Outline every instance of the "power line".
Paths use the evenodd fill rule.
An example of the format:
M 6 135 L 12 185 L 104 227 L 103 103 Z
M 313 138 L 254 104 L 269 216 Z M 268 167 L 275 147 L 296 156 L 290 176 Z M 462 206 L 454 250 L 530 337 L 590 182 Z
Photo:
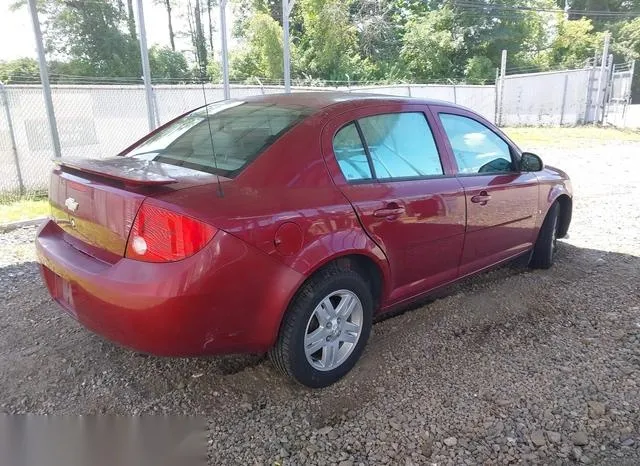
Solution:
M 514 12 L 527 12 L 550 13 L 557 13 L 564 14 L 566 10 L 555 8 L 545 8 L 522 6 L 514 6 L 500 5 L 485 3 L 480 3 L 467 0 L 454 0 L 453 4 L 458 7 L 465 8 L 488 10 Z M 640 17 L 640 11 L 624 12 L 585 10 L 578 10 L 568 9 L 569 14 L 584 16 L 617 17 Z

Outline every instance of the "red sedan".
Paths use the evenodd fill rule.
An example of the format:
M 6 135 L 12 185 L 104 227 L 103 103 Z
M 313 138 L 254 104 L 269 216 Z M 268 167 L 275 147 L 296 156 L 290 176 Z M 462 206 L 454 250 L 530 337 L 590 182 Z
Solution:
M 51 219 L 41 227 L 35 244 L 44 279 L 53 298 L 84 326 L 111 340 L 143 352 L 169 356 L 269 351 L 275 366 L 307 387 L 324 387 L 338 380 L 355 365 L 368 339 L 374 315 L 400 307 L 454 281 L 524 255 L 533 267 L 546 268 L 552 265 L 557 238 L 566 234 L 571 218 L 573 189 L 565 172 L 545 166 L 537 155 L 523 152 L 496 127 L 472 111 L 449 103 L 402 98 L 317 92 L 264 96 L 207 105 L 173 120 L 113 158 L 99 161 L 62 161 L 52 172 L 50 187 Z

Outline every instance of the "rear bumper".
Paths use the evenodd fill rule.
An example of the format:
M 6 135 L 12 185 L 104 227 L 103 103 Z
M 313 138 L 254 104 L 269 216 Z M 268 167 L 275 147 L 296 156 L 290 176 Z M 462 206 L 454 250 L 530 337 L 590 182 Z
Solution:
M 146 263 L 123 258 L 112 264 L 94 258 L 66 243 L 64 232 L 51 220 L 43 225 L 37 235 L 36 248 L 44 280 L 51 295 L 65 310 L 87 328 L 108 339 L 141 352 L 167 356 L 186 356 L 238 352 L 264 352 L 274 343 L 282 315 L 302 278 L 301 275 L 229 234 L 220 230 L 205 248 L 193 256 L 178 262 L 160 264 Z

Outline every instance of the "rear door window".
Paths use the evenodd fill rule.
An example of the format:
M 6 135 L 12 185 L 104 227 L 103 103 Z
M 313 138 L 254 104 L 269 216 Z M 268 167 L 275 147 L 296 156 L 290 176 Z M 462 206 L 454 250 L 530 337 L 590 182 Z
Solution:
M 368 147 L 377 179 L 424 177 L 443 175 L 443 170 L 434 137 L 423 113 L 417 112 L 376 115 L 359 120 L 364 139 Z
M 335 156 L 342 173 L 347 181 L 357 181 L 374 179 L 385 180 L 420 178 L 442 176 L 444 172 L 433 134 L 424 114 L 420 112 L 406 112 L 383 114 L 367 117 L 351 122 L 336 133 L 333 143 Z
M 125 155 L 186 167 L 229 177 L 233 177 L 289 129 L 310 114 L 310 109 L 302 107 L 287 107 L 264 103 L 225 102 L 202 108 L 188 114 L 157 133 Z
M 355 123 L 351 123 L 338 131 L 335 136 L 333 141 L 334 153 L 343 174 L 348 181 L 366 180 L 372 178 L 372 174 L 366 152 L 361 139 L 358 133 Z

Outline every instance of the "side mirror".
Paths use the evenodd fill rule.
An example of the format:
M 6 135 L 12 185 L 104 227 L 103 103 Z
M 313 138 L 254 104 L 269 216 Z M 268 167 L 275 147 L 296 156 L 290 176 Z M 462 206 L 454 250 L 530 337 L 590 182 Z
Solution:
M 525 152 L 521 154 L 520 165 L 521 171 L 526 172 L 535 172 L 543 170 L 544 166 L 542 159 L 537 155 L 529 152 Z

